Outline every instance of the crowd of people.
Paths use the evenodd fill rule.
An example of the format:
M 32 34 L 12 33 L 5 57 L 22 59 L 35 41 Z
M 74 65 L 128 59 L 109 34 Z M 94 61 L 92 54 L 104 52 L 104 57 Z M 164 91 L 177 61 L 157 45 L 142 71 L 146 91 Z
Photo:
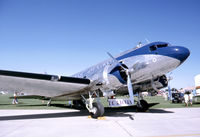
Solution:
M 169 96 L 169 93 L 165 91 L 166 92 L 162 92 L 162 95 L 166 101 L 169 100 L 167 101 L 172 101 L 172 103 L 180 103 L 180 102 L 184 103 L 186 107 L 191 106 L 193 105 L 193 101 L 195 101 L 194 95 L 192 91 L 185 91 L 184 93 L 179 91 L 174 92 L 170 95 L 172 96 Z

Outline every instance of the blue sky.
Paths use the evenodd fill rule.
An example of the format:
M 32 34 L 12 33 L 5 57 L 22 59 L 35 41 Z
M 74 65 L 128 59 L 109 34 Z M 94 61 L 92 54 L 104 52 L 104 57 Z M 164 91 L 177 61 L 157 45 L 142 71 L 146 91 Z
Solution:
M 146 38 L 150 41 L 165 41 L 175 45 L 185 46 L 190 49 L 191 55 L 185 63 L 174 71 L 172 75 L 174 78 L 171 83 L 171 86 L 179 88 L 194 85 L 194 76 L 200 73 L 199 53 L 200 51 L 200 1 L 196 0 L 109 0 L 0 0 L 0 61 L 0 69 L 42 73 L 46 72 L 50 74 L 71 75 L 108 58 L 107 51 L 115 55 L 123 51 L 131 48 L 137 45 L 141 40 L 144 44 Z

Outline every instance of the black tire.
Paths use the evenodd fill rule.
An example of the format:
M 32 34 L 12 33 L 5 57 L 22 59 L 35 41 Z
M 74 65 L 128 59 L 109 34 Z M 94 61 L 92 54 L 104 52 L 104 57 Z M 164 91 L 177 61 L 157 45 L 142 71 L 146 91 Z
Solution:
M 104 115 L 104 106 L 100 103 L 94 102 L 93 104 L 93 108 L 96 109 L 96 113 L 90 113 L 90 114 L 92 118 L 96 118 L 100 117 Z
M 148 105 L 147 101 L 143 100 L 140 100 L 140 104 L 141 105 L 137 104 L 137 111 L 140 112 L 145 112 L 149 109 L 149 105 Z
M 101 116 L 104 116 L 104 111 L 105 113 L 104 107 L 101 102 L 100 104 L 99 102 Z

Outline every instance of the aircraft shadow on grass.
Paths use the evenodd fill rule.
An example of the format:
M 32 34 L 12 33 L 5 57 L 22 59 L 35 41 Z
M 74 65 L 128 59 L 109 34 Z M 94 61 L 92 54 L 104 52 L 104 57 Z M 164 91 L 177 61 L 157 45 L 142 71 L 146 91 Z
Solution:
M 0 104 L 0 106 L 5 106 L 6 105 L 10 106 L 14 104 L 9 103 L 11 104 Z
M 0 121 L 18 120 L 22 120 L 39 119 L 56 118 L 62 118 L 72 117 L 87 116 L 89 115 L 88 110 L 83 108 L 77 107 L 73 108 L 65 106 L 66 105 L 58 104 L 53 104 L 51 105 L 55 107 L 66 108 L 70 108 L 73 110 L 79 110 L 75 112 L 62 112 L 54 113 L 36 114 L 19 115 L 13 116 L 0 116 Z M 132 120 L 134 120 L 131 114 L 126 114 L 129 112 L 137 112 L 136 106 L 128 106 L 130 107 L 112 108 L 105 108 L 105 116 L 108 117 L 128 117 Z M 167 111 L 162 109 L 149 109 L 149 111 L 143 113 L 175 113 L 171 111 Z M 43 104 L 41 105 L 22 105 L 22 107 L 27 106 L 44 106 Z M 149 107 L 151 107 L 158 104 L 159 103 L 153 103 L 149 104 Z

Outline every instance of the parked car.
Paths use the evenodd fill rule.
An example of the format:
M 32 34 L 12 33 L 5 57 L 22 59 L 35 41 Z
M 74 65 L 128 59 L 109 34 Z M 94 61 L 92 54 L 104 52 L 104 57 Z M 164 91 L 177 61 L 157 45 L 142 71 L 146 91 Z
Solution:
M 172 93 L 172 103 L 183 103 L 184 101 L 184 94 L 182 93 Z

